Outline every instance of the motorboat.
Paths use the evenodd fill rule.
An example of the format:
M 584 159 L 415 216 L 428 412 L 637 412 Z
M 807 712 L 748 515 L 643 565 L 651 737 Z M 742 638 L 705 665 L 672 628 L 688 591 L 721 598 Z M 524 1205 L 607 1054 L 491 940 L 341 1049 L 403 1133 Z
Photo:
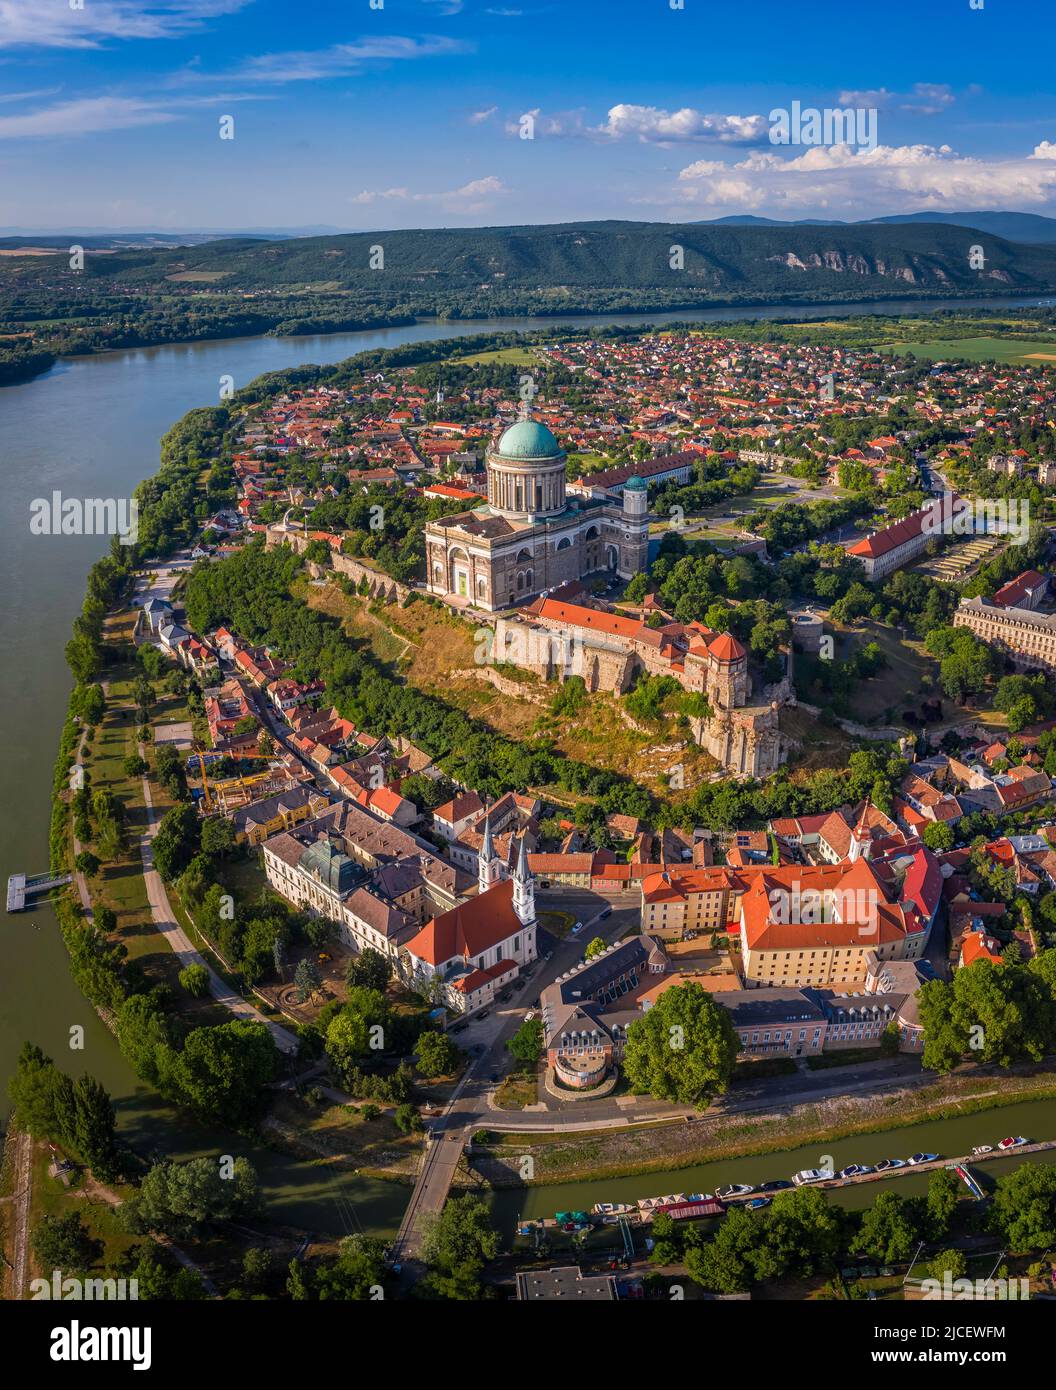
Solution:
M 725 1186 L 716 1188 L 716 1197 L 723 1199 L 727 1199 L 751 1195 L 755 1190 L 753 1186 L 744 1184 L 731 1184 Z
M 1026 1138 L 1021 1136 L 1017 1137 L 1009 1136 L 999 1141 L 997 1148 L 1003 1151 L 1026 1145 L 1030 1141 Z
M 899 1169 L 906 1166 L 906 1160 L 885 1158 L 879 1161 L 875 1166 L 876 1172 L 884 1172 Z
M 822 1181 L 830 1178 L 834 1175 L 829 1171 L 821 1169 L 812 1168 L 801 1170 L 793 1175 L 792 1182 L 796 1186 Z
M 793 1187 L 793 1182 L 786 1180 L 773 1180 L 762 1183 L 759 1187 L 759 1191 L 765 1193 L 787 1190 Z
M 592 1212 L 603 1217 L 617 1216 L 629 1213 L 635 1210 L 635 1207 L 630 1204 L 624 1203 L 598 1203 L 592 1208 Z
M 994 1150 L 993 1146 L 989 1145 L 980 1145 L 972 1148 L 971 1152 L 973 1156 L 977 1156 L 992 1153 Z
M 845 1179 L 866 1175 L 874 1171 L 872 1167 L 868 1165 L 856 1164 L 851 1164 L 842 1169 L 838 1174 L 839 1177 Z
M 747 1208 L 751 1210 L 756 1210 L 764 1208 L 771 1204 L 772 1199 L 767 1196 L 757 1196 L 750 1199 L 746 1204 Z
M 941 1156 L 936 1153 L 929 1153 L 921 1152 L 911 1156 L 908 1161 L 909 1166 L 915 1166 L 921 1164 L 938 1160 Z

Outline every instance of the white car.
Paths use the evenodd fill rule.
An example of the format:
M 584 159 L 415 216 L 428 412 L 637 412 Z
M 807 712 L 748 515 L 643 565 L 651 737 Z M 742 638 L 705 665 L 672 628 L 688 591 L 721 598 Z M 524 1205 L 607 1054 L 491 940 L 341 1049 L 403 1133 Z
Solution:
M 577 921 L 571 929 L 571 934 L 574 935 L 578 934 L 583 929 L 584 923 L 581 921 Z

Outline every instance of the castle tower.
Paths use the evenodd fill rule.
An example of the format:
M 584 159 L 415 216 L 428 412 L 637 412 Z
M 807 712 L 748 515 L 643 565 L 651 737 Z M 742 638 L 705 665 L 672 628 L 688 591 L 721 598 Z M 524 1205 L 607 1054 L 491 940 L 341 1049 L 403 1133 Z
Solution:
M 707 697 L 712 707 L 718 710 L 730 710 L 742 707 L 747 703 L 748 689 L 747 651 L 743 645 L 730 633 L 722 633 L 708 645 Z
M 618 572 L 623 578 L 648 569 L 648 494 L 646 481 L 637 475 L 628 479 L 623 489 L 621 539 Z
M 534 878 L 528 866 L 525 836 L 522 834 L 519 841 L 517 862 L 513 877 L 513 905 L 515 913 L 522 924 L 527 927 L 533 926 L 536 918 L 534 895 Z
M 506 429 L 497 443 L 486 451 L 489 505 L 498 515 L 523 522 L 557 516 L 566 508 L 565 454 L 549 428 L 525 417 Z
M 490 821 L 486 817 L 481 848 L 478 854 L 478 880 L 479 892 L 483 893 L 499 881 L 502 875 L 502 865 L 494 849 Z

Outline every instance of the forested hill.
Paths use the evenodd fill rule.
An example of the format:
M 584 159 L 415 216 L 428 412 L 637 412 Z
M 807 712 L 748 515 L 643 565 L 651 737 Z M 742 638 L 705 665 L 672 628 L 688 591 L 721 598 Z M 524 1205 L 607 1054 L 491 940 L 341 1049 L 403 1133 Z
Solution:
M 214 241 L 195 246 L 88 254 L 83 278 L 101 290 L 173 294 L 200 291 L 353 293 L 357 298 L 458 312 L 470 303 L 478 313 L 492 301 L 506 309 L 516 300 L 536 309 L 541 297 L 555 310 L 582 304 L 584 292 L 632 291 L 661 303 L 735 302 L 756 299 L 854 298 L 1050 291 L 1056 288 L 1056 249 L 1012 243 L 976 230 L 932 224 L 826 226 L 733 226 L 596 222 L 538 226 L 394 231 L 264 241 L 246 238 Z M 0 285 L 58 289 L 71 283 L 65 257 L 6 258 Z M 970 247 L 982 246 L 984 266 L 972 268 Z M 371 268 L 373 247 L 382 247 L 384 266 Z

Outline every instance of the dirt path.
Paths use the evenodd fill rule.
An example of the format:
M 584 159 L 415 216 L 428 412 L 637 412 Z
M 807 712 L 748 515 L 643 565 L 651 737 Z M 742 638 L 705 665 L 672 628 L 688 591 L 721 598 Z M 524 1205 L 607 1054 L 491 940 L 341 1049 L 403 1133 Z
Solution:
M 27 1132 L 18 1132 L 15 1141 L 13 1204 L 13 1266 L 9 1276 L 10 1296 L 13 1300 L 22 1300 L 27 1284 L 29 1228 L 29 1220 L 32 1192 L 32 1172 L 33 1140 Z

